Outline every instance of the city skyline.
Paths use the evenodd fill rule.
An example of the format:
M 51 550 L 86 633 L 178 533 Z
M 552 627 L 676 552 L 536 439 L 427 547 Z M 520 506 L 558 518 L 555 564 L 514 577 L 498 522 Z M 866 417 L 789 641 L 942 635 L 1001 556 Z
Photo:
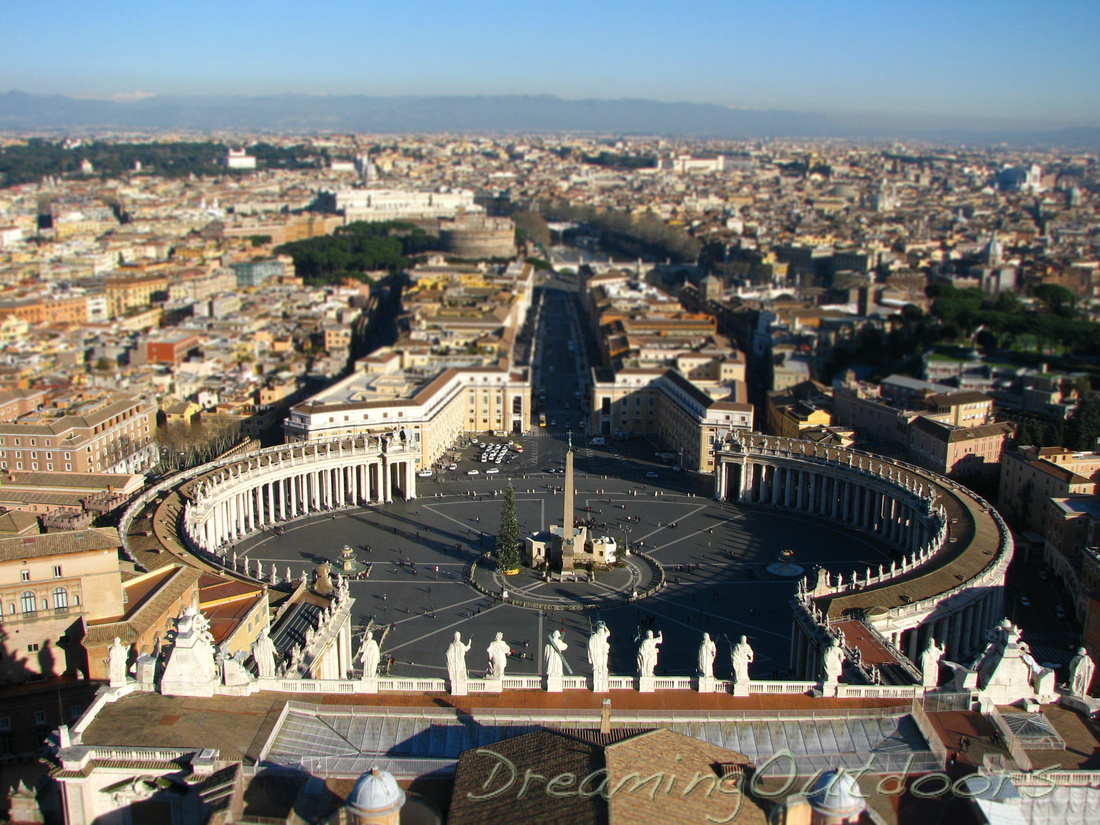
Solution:
M 783 110 L 885 120 L 930 115 L 956 126 L 984 118 L 1025 128 L 1100 124 L 1100 60 L 1084 41 L 1066 36 L 1100 24 L 1100 7 L 1075 0 L 1037 12 L 1019 2 L 999 3 L 995 13 L 977 0 L 949 5 L 939 0 L 913 7 L 845 0 L 827 13 L 801 0 L 774 5 L 695 3 L 683 9 L 645 1 L 623 9 L 566 2 L 547 7 L 518 9 L 491 3 L 452 5 L 428 2 L 415 11 L 334 4 L 318 15 L 291 14 L 286 4 L 245 2 L 226 7 L 203 1 L 181 7 L 143 9 L 142 15 L 105 14 L 71 2 L 60 2 L 48 18 L 17 5 L 0 11 L 0 22 L 11 36 L 0 62 L 5 88 L 40 95 L 136 100 L 150 96 L 231 95 L 555 95 L 567 100 L 637 99 L 708 104 L 744 110 Z

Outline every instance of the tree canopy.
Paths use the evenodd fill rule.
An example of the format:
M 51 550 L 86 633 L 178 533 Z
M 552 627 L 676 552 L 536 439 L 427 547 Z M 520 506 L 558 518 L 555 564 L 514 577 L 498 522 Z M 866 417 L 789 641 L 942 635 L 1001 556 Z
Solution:
M 306 239 L 282 245 L 274 251 L 278 254 L 286 254 L 293 258 L 297 271 L 309 285 L 332 284 L 349 277 L 369 283 L 372 279 L 366 273 L 381 270 L 396 273 L 409 265 L 411 256 L 435 247 L 437 238 L 410 223 L 392 222 L 354 222 L 338 229 L 333 235 Z

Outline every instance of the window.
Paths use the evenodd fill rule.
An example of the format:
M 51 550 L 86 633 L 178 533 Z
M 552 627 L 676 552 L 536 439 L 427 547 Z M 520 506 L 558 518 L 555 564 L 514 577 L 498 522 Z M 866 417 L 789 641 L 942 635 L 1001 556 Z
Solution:
M 68 608 L 68 598 L 66 589 L 62 587 L 56 587 L 53 592 L 53 605 L 55 610 L 62 610 Z
M 53 568 L 53 575 L 56 579 L 62 577 L 62 567 L 59 565 L 55 565 Z
M 6 732 L 12 730 L 11 722 L 11 718 L 7 716 L 3 717 L 0 717 L 0 732 Z
M 30 653 L 38 652 L 40 648 L 39 643 L 32 643 L 27 645 L 27 652 Z
M 21 582 L 30 582 L 30 574 L 29 570 L 21 570 Z
M 70 721 L 74 721 L 78 719 L 82 712 L 82 707 L 79 705 L 70 705 L 69 710 L 69 717 Z
M 43 726 L 47 724 L 47 719 L 45 710 L 39 710 L 34 712 L 34 720 L 36 726 Z

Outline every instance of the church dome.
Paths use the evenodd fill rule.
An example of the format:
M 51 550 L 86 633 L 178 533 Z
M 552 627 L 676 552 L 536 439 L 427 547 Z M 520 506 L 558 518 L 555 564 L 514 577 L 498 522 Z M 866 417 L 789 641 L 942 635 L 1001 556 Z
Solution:
M 369 771 L 361 775 L 355 784 L 347 800 L 347 807 L 356 815 L 376 816 L 398 810 L 404 805 L 406 798 L 405 792 L 399 787 L 395 778 L 389 773 L 372 766 Z
M 997 238 L 996 233 L 993 233 L 992 239 L 985 249 L 985 255 L 987 262 L 993 265 L 999 264 L 1003 259 L 1003 247 Z
M 806 796 L 814 811 L 827 817 L 836 817 L 847 819 L 860 815 L 865 809 L 865 800 L 854 777 L 842 769 L 826 771 L 814 784 Z

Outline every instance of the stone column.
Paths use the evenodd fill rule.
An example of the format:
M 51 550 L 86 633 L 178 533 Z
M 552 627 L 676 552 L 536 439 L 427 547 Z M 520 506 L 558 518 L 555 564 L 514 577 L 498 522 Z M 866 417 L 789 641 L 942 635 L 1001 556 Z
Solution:
M 974 619 L 976 604 L 971 604 L 964 610 L 961 636 L 960 642 L 963 649 L 967 654 L 972 650 L 973 646 L 972 641 Z
M 718 460 L 716 467 L 715 477 L 714 500 L 721 501 L 725 499 L 726 469 L 726 462 Z
M 985 638 L 984 634 L 989 630 L 993 623 L 993 598 L 987 593 L 982 601 L 981 610 L 980 626 L 978 630 L 978 646 L 984 646 Z
M 414 467 L 414 463 L 410 460 L 405 462 L 406 469 L 405 476 L 406 482 L 405 486 L 406 494 L 406 501 L 413 501 L 416 497 L 416 473 Z
M 951 615 L 950 630 L 950 636 L 949 649 L 957 656 L 961 653 L 961 639 L 962 617 L 961 611 L 957 611 Z
M 240 534 L 239 509 L 239 503 L 237 499 L 237 494 L 232 494 L 227 501 L 229 508 L 230 537 L 235 540 Z
M 380 467 L 380 471 L 382 479 L 382 483 L 381 487 L 383 495 L 383 501 L 387 504 L 392 503 L 391 478 L 391 461 L 385 460 Z
M 788 467 L 783 467 L 784 477 L 784 507 L 790 510 L 794 487 L 794 480 L 792 477 L 792 470 Z
M 850 502 L 850 483 L 845 480 L 841 482 L 842 491 L 841 496 L 842 500 L 841 509 L 841 522 L 850 523 L 850 510 L 849 506 Z
M 917 657 L 919 651 L 918 646 L 919 626 L 915 626 L 909 630 L 908 650 L 905 652 L 910 661 L 914 662 L 918 661 Z
M 970 622 L 970 650 L 976 652 L 981 644 L 981 630 L 982 632 L 981 619 L 982 615 L 986 613 L 986 596 L 982 596 L 974 606 L 974 614 Z

